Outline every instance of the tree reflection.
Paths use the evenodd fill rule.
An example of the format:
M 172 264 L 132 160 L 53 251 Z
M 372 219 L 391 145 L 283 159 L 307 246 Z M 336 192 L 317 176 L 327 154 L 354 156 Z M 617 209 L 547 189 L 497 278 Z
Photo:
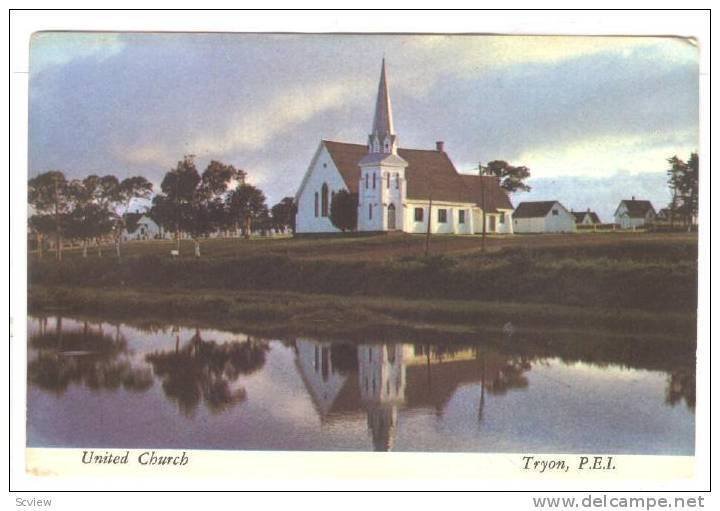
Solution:
M 689 409 L 694 410 L 696 397 L 696 374 L 694 368 L 684 368 L 682 369 L 674 370 L 669 373 L 667 379 L 667 385 L 665 395 L 665 402 L 674 406 L 682 400 L 684 400 Z
M 57 318 L 54 331 L 47 328 L 47 321 L 43 318 L 39 331 L 29 337 L 30 346 L 36 350 L 36 356 L 28 362 L 28 382 L 42 389 L 59 394 L 64 393 L 71 384 L 81 384 L 93 390 L 113 390 L 121 387 L 131 391 L 144 391 L 151 387 L 153 382 L 151 371 L 147 368 L 136 368 L 128 358 L 129 353 L 126 340 L 120 335 L 117 329 L 114 335 L 103 334 L 101 327 L 93 328 L 86 321 L 82 328 L 63 329 L 61 318 Z
M 219 344 L 214 341 L 206 341 L 202 339 L 200 332 L 197 328 L 195 334 L 184 347 L 179 348 L 179 340 L 175 350 L 151 353 L 145 357 L 152 366 L 155 374 L 163 380 L 162 387 L 166 396 L 177 403 L 181 411 L 186 415 L 192 415 L 202 400 L 211 412 L 218 413 L 245 400 L 246 392 L 244 388 L 232 388 L 231 383 L 236 381 L 241 375 L 248 375 L 263 367 L 269 347 L 266 342 L 255 340 L 249 337 L 244 341 L 237 341 Z

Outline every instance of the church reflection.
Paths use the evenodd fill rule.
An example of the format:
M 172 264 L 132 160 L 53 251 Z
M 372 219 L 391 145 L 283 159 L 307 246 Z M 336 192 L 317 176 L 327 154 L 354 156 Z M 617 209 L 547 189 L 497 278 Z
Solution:
M 296 364 L 318 414 L 323 422 L 340 421 L 364 412 L 374 451 L 392 451 L 398 423 L 398 409 L 430 409 L 440 417 L 459 387 L 470 384 L 478 385 L 478 420 L 482 420 L 486 394 L 502 394 L 510 390 L 527 387 L 528 382 L 524 373 L 531 368 L 529 361 L 521 357 L 506 356 L 475 346 L 437 346 L 425 344 L 407 344 L 391 343 L 354 345 L 298 339 L 296 343 Z

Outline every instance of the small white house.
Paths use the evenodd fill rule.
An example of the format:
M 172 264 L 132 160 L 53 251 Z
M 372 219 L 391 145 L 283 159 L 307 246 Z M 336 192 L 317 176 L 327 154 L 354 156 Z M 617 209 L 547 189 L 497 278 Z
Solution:
M 622 200 L 618 206 L 614 214 L 615 222 L 623 229 L 635 229 L 644 226 L 645 224 L 654 222 L 657 216 L 656 212 L 650 201 L 644 200 L 636 200 L 634 197 L 630 200 Z
M 146 214 L 136 213 L 127 213 L 124 217 L 126 227 L 123 232 L 122 237 L 123 241 L 136 240 L 145 240 L 154 239 L 162 237 L 162 230 L 156 222 Z
M 587 211 L 579 212 L 572 211 L 573 216 L 574 214 L 576 225 L 591 225 L 602 224 L 597 214 L 589 209 Z
M 513 215 L 513 228 L 515 233 L 543 233 L 576 232 L 576 227 L 575 216 L 569 211 L 558 201 L 540 201 L 536 202 L 524 202 L 519 204 Z

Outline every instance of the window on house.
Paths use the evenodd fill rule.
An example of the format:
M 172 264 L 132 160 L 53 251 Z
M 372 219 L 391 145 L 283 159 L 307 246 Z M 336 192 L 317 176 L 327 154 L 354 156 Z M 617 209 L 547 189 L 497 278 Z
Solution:
M 321 214 L 323 217 L 327 217 L 329 213 L 329 192 L 328 187 L 326 183 L 324 183 L 321 190 Z
M 465 210 L 459 210 L 458 220 L 459 224 L 464 224 L 465 222 Z
M 438 223 L 447 223 L 447 209 L 438 209 Z
M 554 216 L 558 216 L 559 214 L 558 210 L 554 209 L 552 211 L 552 215 Z
M 315 217 L 318 217 L 319 215 L 319 196 L 318 192 L 315 192 L 314 197 L 314 213 Z
M 505 222 L 505 214 L 504 212 L 500 212 L 499 217 L 499 222 L 500 224 L 504 224 Z
M 414 218 L 415 222 L 423 222 L 424 220 L 424 212 L 423 208 L 417 207 L 418 208 L 414 208 Z

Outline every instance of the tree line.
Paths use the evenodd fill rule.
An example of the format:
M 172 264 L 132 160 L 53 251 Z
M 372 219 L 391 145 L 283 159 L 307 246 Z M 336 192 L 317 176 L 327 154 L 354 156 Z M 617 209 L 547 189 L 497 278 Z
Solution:
M 672 197 L 668 207 L 671 225 L 674 225 L 675 219 L 681 219 L 686 226 L 691 227 L 698 214 L 699 206 L 699 161 L 698 154 L 693 151 L 687 161 L 682 160 L 676 154 L 667 160 L 671 167 L 667 170 L 668 182 Z
M 158 193 L 152 198 L 152 206 L 145 212 L 167 232 L 173 232 L 178 244 L 183 234 L 194 241 L 196 256 L 200 257 L 200 240 L 215 232 L 241 232 L 246 239 L 252 231 L 281 232 L 294 229 L 296 207 L 292 198 L 287 197 L 268 209 L 264 193 L 258 188 L 246 182 L 247 172 L 213 159 L 202 173 L 198 172 L 192 155 L 187 155 L 165 174 Z M 63 244 L 67 241 L 80 242 L 83 248 L 83 257 L 87 257 L 88 246 L 93 242 L 102 256 L 102 244 L 109 239 L 113 239 L 117 257 L 121 257 L 122 234 L 127 227 L 126 216 L 134 199 L 149 199 L 153 194 L 153 185 L 143 176 L 134 176 L 121 180 L 113 175 L 90 175 L 81 179 L 68 179 L 62 171 L 52 170 L 28 180 L 28 202 L 34 211 L 29 219 L 29 228 L 35 235 L 40 258 L 45 239 L 54 238 L 56 259 L 61 261 Z

